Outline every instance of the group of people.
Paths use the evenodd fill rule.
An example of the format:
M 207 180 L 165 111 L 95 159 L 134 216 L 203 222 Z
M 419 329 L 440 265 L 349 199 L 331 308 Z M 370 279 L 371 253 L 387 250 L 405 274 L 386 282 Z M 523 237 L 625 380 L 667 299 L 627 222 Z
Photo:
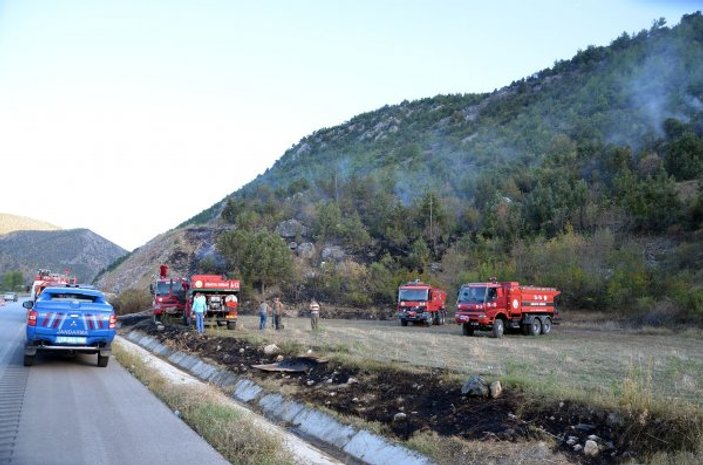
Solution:
M 272 317 L 272 328 L 278 330 L 283 328 L 282 318 L 285 310 L 282 302 L 281 302 L 279 297 L 275 297 L 272 307 L 265 300 L 261 300 L 258 311 L 260 319 L 259 329 L 262 330 L 267 327 L 267 321 L 269 317 Z
M 272 319 L 272 328 L 275 328 L 276 330 L 283 329 L 282 318 L 285 311 L 284 306 L 277 296 L 274 300 L 273 306 L 270 306 L 265 300 L 261 300 L 258 310 L 260 320 L 258 329 L 263 330 L 267 328 L 267 322 L 270 316 Z M 314 298 L 309 305 L 311 320 L 311 326 L 313 330 L 317 330 L 319 323 L 320 306 Z
M 285 308 L 279 297 L 276 297 L 272 306 L 262 299 L 259 304 L 258 311 L 260 320 L 258 329 L 263 330 L 267 328 L 267 322 L 270 317 L 273 329 L 280 330 L 284 328 L 282 321 L 283 316 L 285 312 Z M 195 316 L 196 331 L 200 333 L 204 333 L 204 316 L 207 310 L 207 304 L 205 296 L 201 293 L 196 293 L 192 307 L 192 311 Z M 309 305 L 311 321 L 311 328 L 316 331 L 319 327 L 320 305 L 314 298 Z

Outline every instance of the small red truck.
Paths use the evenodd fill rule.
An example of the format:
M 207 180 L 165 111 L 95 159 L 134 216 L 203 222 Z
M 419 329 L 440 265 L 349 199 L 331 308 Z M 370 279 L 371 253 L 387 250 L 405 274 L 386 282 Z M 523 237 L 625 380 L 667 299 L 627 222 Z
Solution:
M 160 323 L 165 315 L 179 318 L 184 317 L 184 312 L 186 305 L 186 295 L 189 287 L 189 283 L 187 279 L 179 277 L 173 277 L 169 276 L 169 267 L 163 263 L 160 267 L 160 274 L 150 285 L 150 291 L 153 296 L 152 307 L 155 322 Z
M 419 323 L 423 323 L 429 326 L 434 325 L 441 325 L 446 323 L 446 292 L 429 284 L 424 283 L 418 280 L 399 285 L 397 308 L 397 313 L 402 326 L 407 326 L 408 322 Z
M 457 311 L 455 315 L 456 324 L 462 325 L 463 335 L 473 335 L 475 330 L 491 330 L 494 337 L 501 338 L 507 329 L 522 329 L 523 333 L 532 335 L 547 334 L 551 331 L 552 324 L 558 321 L 559 314 L 555 304 L 555 298 L 561 293 L 557 289 L 551 288 L 520 285 L 518 282 L 497 282 L 494 277 L 490 282 L 478 283 L 470 283 L 462 285 L 457 296 Z
M 206 297 L 207 309 L 205 316 L 205 322 L 214 323 L 218 326 L 226 325 L 228 330 L 235 330 L 238 316 L 238 299 L 237 295 L 240 290 L 240 281 L 228 279 L 219 275 L 192 275 L 190 282 L 190 287 L 186 301 L 186 314 L 189 321 L 191 321 L 193 317 L 191 310 L 192 304 L 196 293 L 201 293 Z

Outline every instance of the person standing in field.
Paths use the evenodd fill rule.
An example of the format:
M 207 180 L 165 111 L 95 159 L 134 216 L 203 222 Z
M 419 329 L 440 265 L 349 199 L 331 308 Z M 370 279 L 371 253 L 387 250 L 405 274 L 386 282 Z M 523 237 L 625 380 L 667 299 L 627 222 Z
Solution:
M 309 307 L 310 311 L 311 323 L 311 327 L 313 331 L 317 330 L 318 328 L 320 310 L 320 306 L 317 301 L 313 298 L 310 303 Z
M 266 329 L 267 322 L 268 316 L 271 312 L 271 308 L 266 302 L 266 301 L 262 299 L 258 308 L 260 320 L 259 329 L 262 330 Z
M 284 311 L 284 306 L 279 297 L 275 297 L 273 305 L 273 311 L 274 325 L 276 330 L 283 329 L 282 319 Z
M 196 331 L 199 333 L 204 333 L 204 316 L 206 309 L 207 305 L 205 296 L 200 293 L 196 293 L 195 296 L 192 307 L 192 312 L 194 313 L 196 321 Z

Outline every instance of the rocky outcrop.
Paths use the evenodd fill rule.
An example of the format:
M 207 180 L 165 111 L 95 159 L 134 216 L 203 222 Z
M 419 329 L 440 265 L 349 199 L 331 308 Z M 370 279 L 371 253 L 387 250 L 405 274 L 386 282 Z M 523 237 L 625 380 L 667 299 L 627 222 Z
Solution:
M 307 232 L 307 229 L 302 223 L 295 219 L 289 219 L 278 224 L 275 230 L 276 234 L 277 234 L 286 239 L 292 239 L 301 236 L 305 236 Z

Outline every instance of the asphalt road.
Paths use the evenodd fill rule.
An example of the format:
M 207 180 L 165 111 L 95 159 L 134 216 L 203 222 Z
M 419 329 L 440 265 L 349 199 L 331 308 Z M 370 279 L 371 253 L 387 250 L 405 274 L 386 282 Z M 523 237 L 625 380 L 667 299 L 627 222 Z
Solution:
M 223 465 L 229 463 L 155 397 L 112 358 L 107 368 L 96 367 L 96 355 L 78 355 L 73 358 L 51 354 L 38 354 L 32 367 L 22 367 L 26 309 L 21 308 L 21 302 L 7 302 L 0 310 L 0 464 L 25 465 L 135 464 L 204 465 Z

